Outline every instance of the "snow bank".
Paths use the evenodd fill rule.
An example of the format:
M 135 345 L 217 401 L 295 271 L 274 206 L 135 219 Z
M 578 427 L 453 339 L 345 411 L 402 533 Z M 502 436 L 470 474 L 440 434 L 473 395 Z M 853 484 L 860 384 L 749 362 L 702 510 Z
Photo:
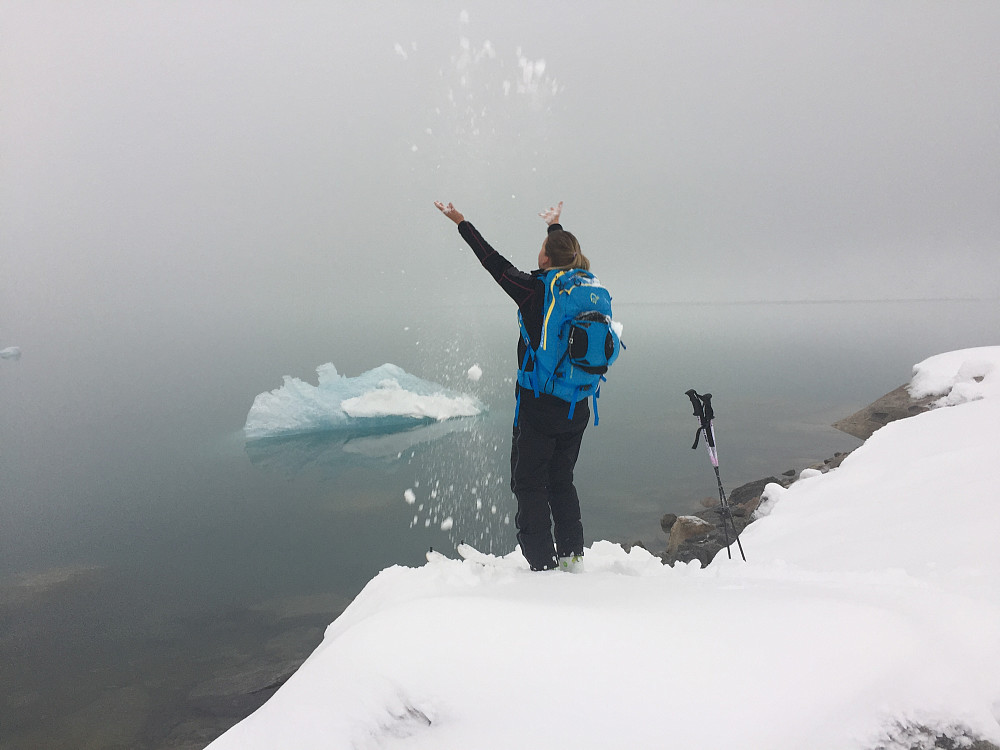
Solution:
M 395 365 L 388 363 L 352 378 L 339 375 L 334 364 L 328 363 L 317 368 L 318 382 L 316 386 L 286 375 L 282 387 L 257 395 L 248 414 L 244 430 L 247 440 L 324 431 L 351 431 L 392 432 L 424 423 L 477 415 L 484 409 L 483 405 L 472 396 L 451 391 L 439 385 L 411 375 Z
M 914 366 L 914 374 L 909 387 L 911 397 L 918 398 L 937 395 L 942 397 L 933 404 L 937 406 L 950 406 L 991 396 L 1000 396 L 1000 369 L 996 366 L 1000 358 L 1000 347 L 980 347 L 936 355 Z
M 662 747 L 872 750 L 933 746 L 933 736 L 971 735 L 1000 743 L 1000 511 L 995 490 L 1000 462 L 1000 402 L 988 385 L 1000 357 L 999 347 L 928 360 L 916 368 L 915 387 L 955 390 L 971 371 L 984 372 L 978 399 L 887 425 L 829 474 L 807 477 L 785 490 L 769 488 L 770 514 L 748 527 L 742 539 L 750 563 L 720 555 L 707 570 L 695 564 L 666 567 L 647 552 L 596 541 L 586 552 L 586 574 L 531 573 L 518 551 L 483 564 L 439 558 L 418 569 L 392 567 L 379 574 L 328 629 L 323 643 L 266 705 L 209 746 L 214 750 L 269 748 L 414 748 L 457 749 Z

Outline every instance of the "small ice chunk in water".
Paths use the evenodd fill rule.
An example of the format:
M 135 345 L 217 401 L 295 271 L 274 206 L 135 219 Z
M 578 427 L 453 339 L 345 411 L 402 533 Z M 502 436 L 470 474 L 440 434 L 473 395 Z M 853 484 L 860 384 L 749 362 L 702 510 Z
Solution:
M 404 498 L 407 503 L 412 505 L 415 501 L 416 498 L 413 489 L 407 488 L 404 493 Z
M 452 517 L 449 516 L 442 520 L 440 526 L 441 530 L 446 531 L 451 530 L 453 526 L 454 522 Z
M 477 382 L 482 378 L 483 372 L 478 364 L 474 364 L 467 370 L 467 376 L 470 381 Z

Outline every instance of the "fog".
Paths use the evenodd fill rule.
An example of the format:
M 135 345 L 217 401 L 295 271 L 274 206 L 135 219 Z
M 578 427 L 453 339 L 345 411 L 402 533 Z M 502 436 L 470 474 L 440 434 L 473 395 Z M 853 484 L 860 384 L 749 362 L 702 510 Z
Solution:
M 386 316 L 429 305 L 502 302 L 449 222 L 434 211 L 432 200 L 453 201 L 516 265 L 531 266 L 544 232 L 537 212 L 563 199 L 565 226 L 574 231 L 618 302 L 985 297 L 1000 296 L 1000 89 L 997 85 L 1000 7 L 996 2 L 549 2 L 76 2 L 5 1 L 0 5 L 2 168 L 0 346 L 19 343 L 28 353 L 32 338 L 104 342 L 156 338 L 177 347 L 186 336 L 293 332 L 319 318 L 377 308 Z

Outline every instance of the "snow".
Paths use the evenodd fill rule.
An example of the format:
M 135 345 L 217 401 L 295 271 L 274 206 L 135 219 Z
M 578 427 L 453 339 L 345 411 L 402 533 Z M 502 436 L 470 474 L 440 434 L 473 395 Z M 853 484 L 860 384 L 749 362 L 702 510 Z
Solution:
M 769 485 L 759 518 L 741 536 L 749 563 L 719 555 L 706 569 L 696 563 L 669 567 L 644 550 L 597 541 L 587 549 L 585 574 L 531 573 L 519 551 L 481 563 L 438 556 L 420 568 L 393 566 L 379 573 L 328 630 L 322 643 L 299 670 L 262 708 L 211 744 L 212 750 L 330 747 L 483 750 L 519 747 L 656 747 L 875 750 L 933 746 L 935 735 L 978 737 L 1000 743 L 1000 508 L 996 496 L 1000 402 L 995 383 L 1000 346 L 934 356 L 915 367 L 911 389 L 956 404 L 886 425 L 829 474 L 811 474 L 787 488 Z
M 934 404 L 938 406 L 950 406 L 985 397 L 988 393 L 996 398 L 1000 393 L 1000 375 L 995 364 L 1000 360 L 1000 347 L 981 347 L 950 352 L 932 357 L 914 366 L 914 374 L 909 387 L 911 397 L 918 398 L 935 395 L 942 396 Z
M 410 374 L 395 365 L 388 363 L 352 378 L 339 375 L 332 362 L 317 367 L 318 386 L 285 375 L 282 387 L 256 396 L 246 419 L 244 435 L 249 440 L 325 431 L 367 431 L 381 433 L 409 429 L 420 424 L 478 415 L 484 410 L 483 405 L 473 396 L 448 390 L 442 386 Z

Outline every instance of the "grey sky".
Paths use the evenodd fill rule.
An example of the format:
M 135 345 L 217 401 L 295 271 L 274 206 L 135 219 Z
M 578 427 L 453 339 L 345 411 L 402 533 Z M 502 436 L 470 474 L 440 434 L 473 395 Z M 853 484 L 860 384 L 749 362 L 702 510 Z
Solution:
M 89 328 L 123 317 L 181 329 L 309 320 L 341 302 L 364 301 L 388 307 L 475 300 L 489 288 L 450 224 L 433 210 L 432 199 L 452 200 L 515 264 L 530 266 L 543 233 L 536 212 L 561 198 L 566 219 L 619 301 L 930 297 L 1000 296 L 1000 4 L 993 2 L 383 2 L 4 2 L 0 3 L 2 170 L 0 346 L 25 324 Z M 533 67 L 527 81 L 517 52 Z

